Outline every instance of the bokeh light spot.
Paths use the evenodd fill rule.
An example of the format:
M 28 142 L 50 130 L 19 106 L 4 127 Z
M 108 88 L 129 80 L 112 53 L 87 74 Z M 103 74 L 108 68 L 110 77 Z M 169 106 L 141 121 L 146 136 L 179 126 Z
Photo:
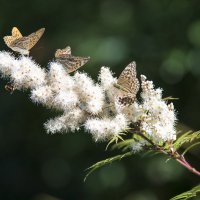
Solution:
M 119 38 L 112 37 L 105 39 L 99 45 L 96 50 L 96 54 L 99 55 L 99 59 L 102 60 L 104 60 L 106 62 L 118 63 L 119 62 L 124 58 L 127 52 L 127 48 L 124 40 L 123 40 Z
M 187 62 L 191 72 L 193 75 L 198 76 L 200 75 L 200 50 L 192 50 L 194 51 L 190 51 L 187 56 Z
M 187 65 L 186 60 L 186 56 L 184 52 L 178 49 L 173 49 L 175 50 L 172 50 L 167 58 L 163 63 L 160 70 L 161 78 L 162 76 L 163 80 L 167 82 L 167 83 L 174 84 L 180 81 L 181 80 L 188 69 L 189 68 Z
M 200 21 L 195 21 L 197 22 L 192 23 L 189 28 L 188 31 L 188 37 L 191 43 L 196 46 L 200 47 Z

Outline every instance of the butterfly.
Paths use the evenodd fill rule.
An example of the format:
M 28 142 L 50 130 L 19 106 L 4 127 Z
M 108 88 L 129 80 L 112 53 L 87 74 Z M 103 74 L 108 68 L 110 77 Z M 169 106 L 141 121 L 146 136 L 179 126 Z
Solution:
M 71 55 L 71 49 L 68 45 L 66 48 L 62 49 L 57 49 L 55 53 L 55 57 L 57 62 L 61 63 L 66 69 L 67 73 L 70 73 L 76 70 L 85 64 L 89 61 L 90 57 L 80 57 Z
M 4 38 L 3 38 L 7 46 L 12 49 L 12 50 L 20 53 L 21 54 L 25 55 L 29 55 L 29 50 L 36 44 L 43 34 L 45 30 L 45 28 L 42 28 L 31 34 L 27 36 L 22 36 L 22 35 L 18 29 L 19 28 L 13 27 L 12 30 L 12 36 L 4 36 Z
M 117 96 L 119 103 L 125 106 L 128 105 L 130 105 L 135 101 L 137 92 L 138 92 L 140 85 L 138 80 L 136 76 L 137 75 L 136 68 L 136 63 L 133 61 L 123 70 L 119 77 L 115 86 L 119 89 L 117 93 Z

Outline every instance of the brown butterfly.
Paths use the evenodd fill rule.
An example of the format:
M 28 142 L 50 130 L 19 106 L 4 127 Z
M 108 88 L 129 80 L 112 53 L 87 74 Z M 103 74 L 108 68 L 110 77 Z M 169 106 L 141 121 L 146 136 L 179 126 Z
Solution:
M 85 64 L 89 61 L 90 57 L 80 57 L 71 55 L 71 49 L 68 45 L 66 48 L 62 49 L 57 49 L 55 53 L 55 57 L 57 62 L 61 63 L 66 69 L 67 73 L 70 73 L 76 70 Z
M 25 55 L 29 55 L 29 50 L 36 44 L 43 34 L 45 30 L 45 28 L 42 28 L 31 34 L 27 36 L 22 36 L 22 35 L 19 30 L 15 27 L 13 27 L 12 32 L 12 36 L 6 36 L 3 38 L 7 46 L 12 49 L 12 50 L 20 53 L 21 54 Z
M 116 85 L 115 85 L 119 90 L 117 93 L 117 95 L 119 103 L 125 105 L 123 106 L 130 105 L 135 101 L 137 92 L 138 92 L 140 85 L 138 80 L 136 76 L 137 75 L 136 70 L 136 63 L 133 61 L 123 70 L 119 77 Z

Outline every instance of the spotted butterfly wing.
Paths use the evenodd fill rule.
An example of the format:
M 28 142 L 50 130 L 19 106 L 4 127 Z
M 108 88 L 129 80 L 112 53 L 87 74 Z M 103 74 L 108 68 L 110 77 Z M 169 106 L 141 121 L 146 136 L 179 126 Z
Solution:
M 10 46 L 10 44 L 16 39 L 12 37 L 14 36 L 4 36 L 4 38 L 3 38 L 5 43 L 9 48 Z
M 18 29 L 17 27 L 13 27 L 12 30 L 12 37 L 14 37 L 16 39 L 23 37 L 21 33 Z
M 37 31 L 33 33 L 28 36 L 16 39 L 13 43 L 12 46 L 14 46 L 22 49 L 29 50 L 37 43 L 43 34 L 45 30 L 46 29 L 42 28 Z
M 122 72 L 119 77 L 117 83 L 118 86 L 119 84 L 119 91 L 120 89 L 118 96 L 118 100 L 120 104 L 126 105 L 130 105 L 135 101 L 136 95 L 139 89 L 139 82 L 136 76 L 137 75 L 136 70 L 136 64 L 135 62 L 131 62 Z
M 12 32 L 12 36 L 6 36 L 5 35 L 4 40 L 8 47 L 12 49 L 14 51 L 18 52 L 22 54 L 27 55 L 29 54 L 29 50 L 36 44 L 43 34 L 45 30 L 45 28 L 42 28 L 35 32 L 27 36 L 23 37 L 19 30 L 15 27 L 13 27 Z
M 3 38 L 7 46 L 10 47 L 11 43 L 17 39 L 22 37 L 22 35 L 19 30 L 15 27 L 13 27 L 12 32 L 12 36 L 6 36 Z
M 55 54 L 56 61 L 57 61 L 62 64 L 65 68 L 68 74 L 69 73 L 70 73 L 76 70 L 85 64 L 89 61 L 90 57 L 83 57 L 75 56 L 71 55 L 71 49 L 68 45 L 66 48 L 62 49 L 58 49 Z
M 68 45 L 66 48 L 62 49 L 57 49 L 55 53 L 55 58 L 61 58 L 68 57 L 68 55 L 71 55 L 71 49 Z

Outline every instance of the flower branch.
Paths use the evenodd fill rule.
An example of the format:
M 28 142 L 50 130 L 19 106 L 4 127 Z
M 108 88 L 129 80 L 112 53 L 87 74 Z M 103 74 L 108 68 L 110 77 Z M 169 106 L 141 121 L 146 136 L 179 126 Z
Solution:
M 156 144 L 150 139 L 146 136 L 145 137 L 145 133 L 138 130 L 133 129 L 135 128 L 129 130 L 131 134 L 136 134 L 140 136 L 150 144 L 149 148 L 160 152 L 164 154 L 169 156 L 174 159 L 178 162 L 184 167 L 194 174 L 200 176 L 200 171 L 197 170 L 193 167 L 191 165 L 185 158 L 184 156 L 179 154 L 178 151 L 174 150 L 173 148 L 173 144 L 170 144 L 170 148 L 166 149 L 165 148 L 163 145 L 160 145 Z
M 7 52 L 3 51 L 0 54 L 0 70 L 2 77 L 9 78 L 13 88 L 24 91 L 29 88 L 30 94 L 30 98 L 33 103 L 41 104 L 50 109 L 55 109 L 61 111 L 61 115 L 47 121 L 44 125 L 47 132 L 51 134 L 60 133 L 74 132 L 82 127 L 91 135 L 95 142 L 105 141 L 109 144 L 116 142 L 113 146 L 130 150 L 129 152 L 106 160 L 105 162 L 101 161 L 94 165 L 89 169 L 93 171 L 99 167 L 114 161 L 141 151 L 152 150 L 163 153 L 174 159 L 194 174 L 200 176 L 200 172 L 191 166 L 184 157 L 184 154 L 193 147 L 196 143 L 189 146 L 182 155 L 178 154 L 178 149 L 183 145 L 200 139 L 200 132 L 188 132 L 179 137 L 175 128 L 176 118 L 176 113 L 173 103 L 168 103 L 168 101 L 173 99 L 172 97 L 162 98 L 162 88 L 155 88 L 152 81 L 147 80 L 146 76 L 140 75 L 140 84 L 141 92 L 138 94 L 139 85 L 139 81 L 136 76 L 136 67 L 135 62 L 132 62 L 126 67 L 118 78 L 115 77 L 108 67 L 101 67 L 97 83 L 89 77 L 87 73 L 76 71 L 73 76 L 66 70 L 62 63 L 56 62 L 49 63 L 48 70 L 45 70 L 31 58 L 22 56 L 18 58 Z M 124 135 L 132 134 L 132 138 L 125 139 Z M 136 94 L 140 97 L 140 101 L 136 99 Z

